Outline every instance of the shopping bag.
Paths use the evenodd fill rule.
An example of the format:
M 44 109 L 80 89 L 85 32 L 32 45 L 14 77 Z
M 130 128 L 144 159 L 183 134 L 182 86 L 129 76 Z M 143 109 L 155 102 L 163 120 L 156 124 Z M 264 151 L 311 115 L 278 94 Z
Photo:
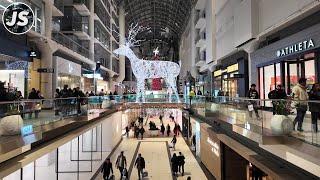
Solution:
M 143 172 L 143 177 L 148 177 L 148 172 L 146 171 Z
M 249 112 L 254 111 L 254 107 L 251 103 L 249 106 L 248 104 L 248 110 L 251 111 Z

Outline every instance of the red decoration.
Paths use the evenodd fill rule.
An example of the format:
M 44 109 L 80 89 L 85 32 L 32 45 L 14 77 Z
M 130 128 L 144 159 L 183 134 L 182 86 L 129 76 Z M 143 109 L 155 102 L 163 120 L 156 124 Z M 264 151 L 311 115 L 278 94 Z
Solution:
M 151 89 L 155 91 L 160 90 L 162 90 L 162 87 L 161 78 L 154 78 L 156 79 L 152 79 L 151 88 Z M 160 59 L 158 54 L 156 54 L 153 58 L 153 60 L 158 60 Z

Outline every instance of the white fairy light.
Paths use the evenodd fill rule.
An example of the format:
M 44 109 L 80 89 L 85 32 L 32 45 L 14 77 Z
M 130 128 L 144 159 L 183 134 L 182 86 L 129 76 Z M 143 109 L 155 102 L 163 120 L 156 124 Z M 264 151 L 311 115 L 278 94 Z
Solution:
M 180 72 L 180 65 L 176 63 L 168 61 L 156 61 L 139 59 L 134 53 L 130 47 L 137 46 L 144 40 L 135 40 L 138 33 L 149 29 L 137 25 L 131 25 L 128 33 L 128 37 L 126 43 L 119 46 L 119 48 L 113 51 L 115 54 L 120 55 L 126 56 L 130 61 L 132 70 L 137 80 L 137 94 L 136 101 L 138 102 L 140 97 L 142 98 L 142 102 L 145 102 L 145 79 L 163 78 L 166 83 L 168 88 L 171 88 L 176 97 L 178 102 L 180 102 L 176 86 L 176 79 Z M 170 97 L 170 102 L 172 101 Z M 171 94 L 170 95 L 171 98 Z

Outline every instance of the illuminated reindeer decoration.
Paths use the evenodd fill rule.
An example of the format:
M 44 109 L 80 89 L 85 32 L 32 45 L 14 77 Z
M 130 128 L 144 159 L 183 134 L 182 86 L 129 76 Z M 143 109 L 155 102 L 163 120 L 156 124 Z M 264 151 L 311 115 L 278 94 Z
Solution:
M 177 92 L 176 83 L 176 79 L 180 72 L 180 66 L 176 63 L 168 61 L 155 61 L 139 59 L 133 52 L 130 47 L 138 46 L 142 40 L 137 40 L 135 39 L 138 33 L 147 30 L 147 29 L 137 24 L 135 26 L 131 25 L 128 33 L 128 37 L 126 41 L 125 45 L 120 45 L 120 47 L 112 52 L 116 53 L 114 54 L 126 56 L 130 61 L 132 70 L 137 80 L 137 93 L 141 93 L 142 97 L 142 101 L 145 102 L 145 79 L 156 78 L 163 78 L 167 84 L 168 88 L 171 88 L 176 97 L 179 103 L 179 96 Z M 139 96 L 137 95 L 136 102 L 139 102 Z M 170 97 L 170 102 L 172 101 Z

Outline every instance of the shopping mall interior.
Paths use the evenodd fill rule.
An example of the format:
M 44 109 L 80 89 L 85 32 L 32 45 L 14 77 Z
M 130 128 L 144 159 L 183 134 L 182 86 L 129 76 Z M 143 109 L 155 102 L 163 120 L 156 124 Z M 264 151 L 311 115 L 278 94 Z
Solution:
M 0 180 L 100 180 L 104 179 L 187 180 L 304 180 L 320 179 L 320 95 L 320 0 L 0 0 Z

